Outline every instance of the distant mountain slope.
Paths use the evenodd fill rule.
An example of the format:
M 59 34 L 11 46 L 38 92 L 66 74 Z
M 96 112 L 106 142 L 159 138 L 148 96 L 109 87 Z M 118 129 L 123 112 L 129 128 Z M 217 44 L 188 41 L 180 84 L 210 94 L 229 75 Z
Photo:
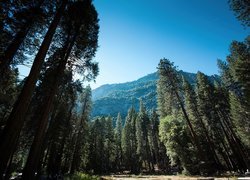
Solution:
M 110 95 L 115 94 L 120 92 L 121 93 L 127 91 L 131 91 L 131 90 L 136 88 L 139 86 L 143 86 L 150 83 L 150 82 L 154 82 L 155 83 L 158 78 L 158 77 L 157 73 L 153 73 L 148 75 L 147 75 L 135 81 L 123 83 L 115 84 L 109 84 L 103 85 L 98 88 L 93 90 L 92 93 L 92 98 L 94 101 L 105 97 L 109 97 Z
M 111 115 L 109 116 L 116 117 L 119 111 L 123 117 L 125 117 L 129 108 L 133 105 L 138 111 L 139 107 L 139 99 L 142 98 L 148 110 L 149 109 L 156 108 L 156 95 L 157 97 L 156 88 L 156 83 L 158 78 L 158 74 L 156 72 L 145 76 L 137 80 L 130 82 L 115 84 L 108 84 L 101 86 L 98 88 L 93 90 L 92 93 L 93 106 L 92 117 L 105 115 L 104 116 Z M 179 71 L 192 85 L 196 82 L 196 74 Z M 210 76 L 211 81 L 220 79 L 216 74 L 215 76 Z

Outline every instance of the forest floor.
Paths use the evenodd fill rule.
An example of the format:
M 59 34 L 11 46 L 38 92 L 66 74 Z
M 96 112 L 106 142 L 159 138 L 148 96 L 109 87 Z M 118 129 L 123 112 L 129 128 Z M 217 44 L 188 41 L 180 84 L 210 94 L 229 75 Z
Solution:
M 140 180 L 236 180 L 239 178 L 237 177 L 208 177 L 190 176 L 179 176 L 175 175 L 171 176 L 159 175 L 114 175 L 110 176 L 102 176 L 101 178 L 105 180 Z M 249 179 L 247 180 L 250 180 L 250 177 L 248 177 Z M 241 178 L 244 179 L 248 179 L 246 178 Z M 240 177 L 239 179 L 241 179 Z

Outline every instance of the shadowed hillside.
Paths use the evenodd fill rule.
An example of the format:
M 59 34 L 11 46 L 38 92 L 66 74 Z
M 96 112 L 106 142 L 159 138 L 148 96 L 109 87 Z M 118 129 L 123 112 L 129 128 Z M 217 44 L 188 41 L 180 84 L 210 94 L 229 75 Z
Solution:
M 130 82 L 115 84 L 107 84 L 93 90 L 92 93 L 93 106 L 92 117 L 99 116 L 105 116 L 109 115 L 113 117 L 116 117 L 119 111 L 123 117 L 125 117 L 129 108 L 133 105 L 137 111 L 139 107 L 139 100 L 141 97 L 147 109 L 156 109 L 156 95 L 157 97 L 156 88 L 156 84 L 158 77 L 157 71 L 156 73 L 149 74 L 137 80 Z M 180 72 L 191 84 L 195 84 L 196 80 L 196 73 L 191 73 L 180 71 Z M 214 81 L 215 79 L 219 80 L 219 76 L 215 75 L 210 77 L 210 81 Z

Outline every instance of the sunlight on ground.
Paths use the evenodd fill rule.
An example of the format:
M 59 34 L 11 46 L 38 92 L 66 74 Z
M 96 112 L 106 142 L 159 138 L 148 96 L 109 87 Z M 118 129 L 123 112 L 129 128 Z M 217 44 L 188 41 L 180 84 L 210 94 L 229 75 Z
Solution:
M 116 175 L 112 176 L 102 176 L 103 179 L 108 180 L 133 180 L 140 179 L 157 180 L 235 180 L 238 178 L 236 177 L 222 177 L 218 178 L 212 177 L 199 177 L 181 176 L 174 176 L 154 175 L 137 175 L 139 176 L 131 175 Z

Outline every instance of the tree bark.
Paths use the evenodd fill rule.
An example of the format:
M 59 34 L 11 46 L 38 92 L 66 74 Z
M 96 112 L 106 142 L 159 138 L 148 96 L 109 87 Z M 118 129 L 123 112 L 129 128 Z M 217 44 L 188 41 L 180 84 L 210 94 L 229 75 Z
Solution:
M 208 131 L 200 115 L 200 114 L 197 109 L 193 110 L 195 111 L 196 115 L 197 116 L 200 123 L 205 133 L 205 136 L 208 144 L 209 150 L 213 155 L 214 160 L 216 164 L 216 165 L 218 168 L 221 167 L 221 164 L 215 150 L 215 146 L 209 135 Z
M 73 46 L 78 33 L 77 31 L 72 38 L 65 44 L 65 48 L 66 47 L 62 53 L 62 58 L 57 68 L 57 71 L 54 78 L 53 82 L 55 82 L 49 87 L 51 87 L 49 92 L 45 98 L 42 105 L 41 106 L 42 111 L 40 119 L 38 121 L 39 123 L 37 131 L 30 150 L 29 154 L 23 173 L 23 179 L 33 179 L 37 168 L 42 149 L 43 140 L 44 140 L 48 124 L 49 119 L 49 115 L 51 111 L 53 104 L 56 92 L 57 92 L 60 81 L 60 79 L 63 75 L 67 62 L 68 59 Z
M 74 145 L 73 158 L 71 163 L 70 174 L 72 174 L 76 171 L 78 164 L 77 162 L 79 157 L 78 158 L 79 154 L 79 148 L 80 148 L 78 143 L 80 139 L 81 135 L 81 128 L 78 129 L 80 130 L 78 130 L 76 139 Z
M 81 135 L 81 130 L 82 130 L 81 126 L 83 126 L 83 119 L 81 119 L 80 124 L 80 126 L 78 130 L 76 139 L 74 143 L 74 145 L 73 158 L 71 163 L 70 174 L 73 174 L 75 172 L 78 167 L 77 162 L 79 154 L 79 143 L 78 143 L 80 139 Z M 83 105 L 83 111 L 82 115 L 84 116 L 84 115 L 86 111 L 87 101 L 87 97 L 85 97 Z
M 24 119 L 29 106 L 36 83 L 43 63 L 47 52 L 51 43 L 52 39 L 57 27 L 67 3 L 67 0 L 63 0 L 62 4 L 58 10 L 51 24 L 39 50 L 37 54 L 35 59 L 28 77 L 20 94 L 17 100 L 9 117 L 6 125 L 1 135 L 0 150 L 0 177 L 4 174 L 8 161 L 15 148 L 15 142 L 19 135 L 22 127 L 24 123 Z
M 173 79 L 173 77 L 169 77 L 169 79 L 170 83 L 173 88 L 174 93 L 180 106 L 185 119 L 189 128 L 191 135 L 192 139 L 194 143 L 197 148 L 198 152 L 198 154 L 200 161 L 204 160 L 204 157 L 206 157 L 203 151 L 202 150 L 202 149 L 199 142 L 198 137 L 193 128 L 193 126 L 187 114 L 186 110 L 179 94 L 177 90 L 177 88 L 175 84 L 172 79 Z M 168 74 L 167 70 L 164 66 L 164 69 L 166 73 L 167 76 Z
M 1 79 L 3 79 L 5 73 L 4 73 L 11 63 L 14 57 L 21 45 L 28 33 L 33 24 L 34 24 L 35 20 L 36 19 L 38 14 L 33 14 L 33 15 L 28 17 L 31 17 L 26 20 L 26 21 L 17 33 L 13 40 L 7 48 L 5 52 L 4 53 L 3 57 L 0 58 L 0 69 Z M 40 0 L 37 5 L 36 7 L 37 9 L 40 8 L 44 1 L 45 0 Z

